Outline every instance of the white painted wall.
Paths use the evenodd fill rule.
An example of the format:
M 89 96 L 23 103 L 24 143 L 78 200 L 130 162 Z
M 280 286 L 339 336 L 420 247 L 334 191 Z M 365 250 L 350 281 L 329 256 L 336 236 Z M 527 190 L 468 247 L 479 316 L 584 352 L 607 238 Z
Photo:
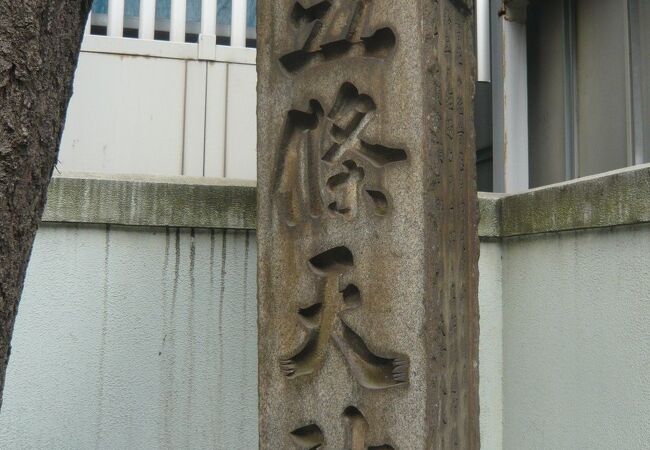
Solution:
M 3 407 L 0 416 L 0 449 L 198 449 L 249 450 L 257 448 L 257 356 L 255 280 L 256 247 L 253 233 L 241 232 L 181 231 L 158 229 L 46 225 L 39 230 L 16 325 Z
M 544 235 L 506 240 L 503 249 L 503 324 L 504 368 L 503 377 L 504 411 L 504 450 L 534 449 L 539 450 L 647 450 L 650 446 L 650 226 Z
M 48 224 L 39 231 L 17 320 L 0 425 L 0 449 L 48 448 L 176 448 L 246 450 L 257 448 L 255 246 L 254 233 L 209 231 L 177 230 Z M 481 448 L 492 450 L 575 450 L 646 449 L 650 436 L 650 226 L 534 236 L 481 243 L 480 278 Z
M 227 148 L 225 173 L 229 177 L 243 179 L 256 179 L 257 155 L 256 96 L 256 85 L 257 79 L 256 66 L 229 64 L 228 69 L 228 89 L 226 143 Z
M 479 356 L 480 383 L 479 387 L 480 403 L 480 428 L 481 448 L 487 450 L 502 450 L 503 440 L 502 375 L 503 361 L 502 329 L 503 325 L 502 296 L 502 251 L 500 242 L 482 242 L 480 248 L 479 273 L 479 303 L 480 323 Z
M 204 61 L 171 57 L 157 57 L 110 53 L 103 52 L 82 51 L 80 58 L 61 145 L 58 168 L 61 172 L 82 171 L 87 172 L 206 176 L 256 179 L 256 65 L 247 63 Z M 133 52 L 155 52 L 158 42 L 144 47 L 142 41 L 132 40 L 141 46 Z M 107 45 L 104 38 L 96 44 Z
M 257 448 L 256 246 L 253 232 L 196 231 L 193 239 L 190 231 L 96 226 L 44 225 L 38 233 L 16 325 L 0 423 L 0 449 L 171 448 L 246 450 Z M 481 261 L 482 367 L 482 436 L 485 442 L 500 442 L 500 244 L 483 244 Z
M 185 109 L 186 62 L 182 60 L 92 53 L 81 53 L 74 84 L 74 93 L 70 103 L 62 140 L 58 168 L 63 171 L 94 171 L 99 172 L 181 174 L 182 168 L 183 134 L 183 120 Z

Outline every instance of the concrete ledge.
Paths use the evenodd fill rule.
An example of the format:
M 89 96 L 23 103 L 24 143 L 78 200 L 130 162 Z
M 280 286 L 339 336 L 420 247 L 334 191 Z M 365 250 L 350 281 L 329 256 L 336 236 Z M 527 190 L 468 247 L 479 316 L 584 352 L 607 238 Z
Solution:
M 184 176 L 168 177 L 83 173 L 66 173 L 54 177 L 50 185 L 43 222 L 105 224 L 147 226 L 162 226 L 225 229 L 256 229 L 256 182 L 225 179 L 188 177 Z M 498 211 L 500 195 L 481 192 L 479 199 L 481 221 L 479 227 L 480 237 L 499 238 L 500 229 Z
M 256 222 L 256 193 L 255 182 L 226 179 L 105 175 L 76 173 L 52 178 L 43 222 L 111 224 L 142 226 L 163 226 L 226 229 L 254 229 Z M 479 235 L 483 240 L 534 234 L 638 224 L 650 222 L 650 164 L 616 171 L 537 189 L 514 195 L 479 193 Z
M 499 200 L 500 237 L 505 237 L 586 229 L 640 224 L 650 222 L 650 164 L 645 164 L 532 190 L 521 194 L 506 196 Z
M 47 222 L 111 224 L 145 226 L 162 226 L 208 228 L 254 229 L 256 222 L 256 190 L 254 182 L 205 178 L 102 175 L 76 173 L 52 178 L 43 220 Z
M 500 221 L 501 201 L 504 197 L 504 194 L 499 194 L 479 192 L 478 196 L 479 206 L 479 218 L 480 216 L 478 231 L 480 237 L 484 239 L 496 239 L 501 237 L 501 225 Z

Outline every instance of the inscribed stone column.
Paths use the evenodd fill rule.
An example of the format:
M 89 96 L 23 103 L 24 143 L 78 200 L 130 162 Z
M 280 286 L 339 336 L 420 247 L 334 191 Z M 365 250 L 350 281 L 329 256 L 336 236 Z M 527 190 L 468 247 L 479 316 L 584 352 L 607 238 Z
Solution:
M 478 359 L 477 264 L 478 254 L 473 117 L 474 68 L 472 0 L 258 0 L 258 161 L 260 449 L 290 449 L 478 449 Z

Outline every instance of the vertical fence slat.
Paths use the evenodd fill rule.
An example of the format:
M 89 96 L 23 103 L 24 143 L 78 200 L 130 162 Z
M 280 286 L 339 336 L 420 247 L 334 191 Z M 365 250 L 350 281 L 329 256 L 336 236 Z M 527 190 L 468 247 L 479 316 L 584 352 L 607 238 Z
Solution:
M 175 42 L 185 42 L 186 18 L 186 0 L 172 0 L 171 3 L 170 26 L 170 41 Z
M 155 14 L 156 0 L 140 0 L 139 19 L 139 28 L 138 37 L 141 39 L 153 40 L 155 31 Z
M 201 35 L 216 35 L 216 26 L 217 4 L 217 0 L 202 0 L 201 25 Z
M 200 60 L 214 60 L 216 55 L 216 30 L 217 26 L 216 22 L 217 10 L 217 0 L 202 0 L 201 17 L 201 29 L 198 42 L 198 56 Z
M 476 5 L 477 29 L 477 77 L 478 81 L 489 82 L 491 79 L 490 29 L 489 0 L 477 0 Z
M 232 0 L 231 32 L 231 46 L 236 47 L 246 47 L 246 16 L 247 0 Z
M 111 37 L 123 37 L 124 12 L 124 8 L 125 0 L 109 0 L 108 7 L 108 16 L 107 35 Z

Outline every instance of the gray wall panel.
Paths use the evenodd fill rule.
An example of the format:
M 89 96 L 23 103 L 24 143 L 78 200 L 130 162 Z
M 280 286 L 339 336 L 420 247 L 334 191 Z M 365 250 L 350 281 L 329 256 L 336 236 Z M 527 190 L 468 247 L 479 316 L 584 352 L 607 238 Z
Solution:
M 0 447 L 7 449 L 38 448 L 209 448 L 250 450 L 257 447 L 257 370 L 255 238 L 253 232 L 131 228 L 95 226 L 46 225 L 39 231 L 17 321 L 0 425 Z
M 650 318 L 650 226 L 549 234 L 503 240 L 503 349 L 504 449 L 571 450 L 581 449 L 600 450 L 622 449 L 645 450 L 650 440 L 650 341 L 648 331 Z

